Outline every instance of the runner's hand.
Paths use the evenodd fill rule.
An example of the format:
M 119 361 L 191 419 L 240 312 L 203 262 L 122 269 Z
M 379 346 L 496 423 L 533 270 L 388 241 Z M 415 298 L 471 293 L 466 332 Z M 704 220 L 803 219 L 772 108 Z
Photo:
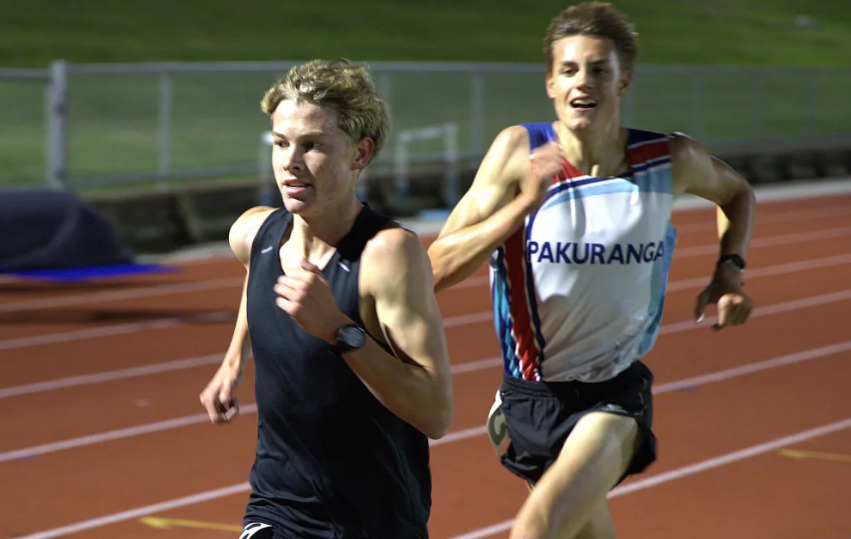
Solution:
M 273 289 L 277 295 L 276 304 L 293 318 L 299 326 L 307 332 L 330 343 L 336 342 L 337 333 L 340 327 L 350 321 L 338 308 L 329 285 L 322 272 L 317 266 L 302 258 L 300 265 L 302 271 L 296 271 L 279 278 Z
M 697 297 L 694 313 L 696 323 L 700 323 L 703 319 L 706 306 L 711 303 L 716 304 L 718 316 L 716 323 L 711 328 L 719 330 L 725 327 L 744 324 L 751 314 L 753 307 L 753 301 L 741 289 L 741 275 L 736 271 L 719 266 L 709 284 Z
M 240 362 L 226 359 L 222 364 L 212 379 L 200 395 L 200 403 L 206 409 L 212 423 L 216 424 L 229 423 L 239 412 L 238 400 L 232 395 L 243 379 L 243 370 Z
M 563 164 L 562 153 L 558 142 L 550 142 L 533 150 L 530 156 L 530 173 L 523 181 L 521 185 L 521 195 L 529 198 L 533 203 L 533 207 L 537 208 L 544 200 L 548 189 L 553 183 L 555 176 L 562 170 Z

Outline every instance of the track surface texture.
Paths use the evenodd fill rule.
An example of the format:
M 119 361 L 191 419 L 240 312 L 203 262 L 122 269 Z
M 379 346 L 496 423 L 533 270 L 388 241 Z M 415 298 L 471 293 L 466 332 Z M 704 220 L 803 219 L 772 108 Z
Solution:
M 248 492 L 247 476 L 253 457 L 256 432 L 251 362 L 239 392 L 243 413 L 233 425 L 211 426 L 197 399 L 228 345 L 238 303 L 243 269 L 231 256 L 209 256 L 180 262 L 180 271 L 169 274 L 59 286 L 20 280 L 0 280 L 0 450 L 0 538 L 48 539 L 53 537 L 147 539 L 237 537 Z M 757 307 L 747 325 L 713 332 L 714 308 L 700 326 L 691 320 L 695 297 L 707 282 L 718 252 L 714 210 L 701 205 L 675 211 L 674 222 L 679 231 L 661 332 L 655 348 L 644 360 L 656 375 L 654 425 L 659 441 L 659 459 L 645 473 L 631 478 L 609 494 L 612 513 L 621 538 L 851 539 L 851 329 L 851 188 L 845 185 L 825 195 L 806 188 L 783 196 L 780 190 L 758 193 L 758 215 L 745 284 Z M 485 271 L 482 267 L 475 277 L 439 297 L 447 328 L 456 395 L 456 416 L 450 434 L 432 445 L 433 509 L 430 530 L 433 539 L 504 538 L 527 492 L 523 482 L 500 467 L 482 429 L 501 375 Z

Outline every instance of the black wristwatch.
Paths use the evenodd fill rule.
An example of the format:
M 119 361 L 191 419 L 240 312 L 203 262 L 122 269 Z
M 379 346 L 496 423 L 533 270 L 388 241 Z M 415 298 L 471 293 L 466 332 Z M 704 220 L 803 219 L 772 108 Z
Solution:
M 726 264 L 740 272 L 743 272 L 746 266 L 744 259 L 740 256 L 736 254 L 728 254 L 720 257 L 718 261 L 719 264 Z
M 343 326 L 338 330 L 335 345 L 332 346 L 332 349 L 335 353 L 340 354 L 356 350 L 362 347 L 366 341 L 366 334 L 363 328 L 354 323 L 350 323 Z

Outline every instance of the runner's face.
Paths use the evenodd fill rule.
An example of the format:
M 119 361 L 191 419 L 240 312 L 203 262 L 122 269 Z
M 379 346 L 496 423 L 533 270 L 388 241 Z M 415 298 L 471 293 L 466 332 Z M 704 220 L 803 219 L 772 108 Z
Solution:
M 581 131 L 596 125 L 607 124 L 617 121 L 620 102 L 629 85 L 630 73 L 621 70 L 615 46 L 611 39 L 584 35 L 576 35 L 563 38 L 553 44 L 553 63 L 546 79 L 548 96 L 553 100 L 558 117 L 571 131 Z
M 371 142 L 367 139 L 357 144 L 353 143 L 348 135 L 337 126 L 338 113 L 334 109 L 303 102 L 282 101 L 272 115 L 273 146 L 272 161 L 275 177 L 286 209 L 294 214 L 319 213 L 328 208 L 334 208 L 342 198 L 354 196 L 356 171 L 364 166 L 371 149 Z

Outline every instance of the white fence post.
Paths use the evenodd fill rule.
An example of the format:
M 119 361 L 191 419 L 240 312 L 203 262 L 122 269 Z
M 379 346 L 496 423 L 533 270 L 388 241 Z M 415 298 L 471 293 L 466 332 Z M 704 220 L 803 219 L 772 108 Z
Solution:
M 63 60 L 58 60 L 51 63 L 50 80 L 48 86 L 45 106 L 46 130 L 46 152 L 47 158 L 46 185 L 56 189 L 68 189 L 68 155 L 67 132 L 68 98 L 68 63 Z
M 458 173 L 460 152 L 458 148 L 457 125 L 453 123 L 446 123 L 433 126 L 401 131 L 397 137 L 394 155 L 394 194 L 398 202 L 404 201 L 408 196 L 410 188 L 409 183 L 409 164 L 411 160 L 409 145 L 414 142 L 443 138 L 444 144 L 442 158 L 445 168 L 443 190 L 444 196 L 450 205 L 454 205 L 458 199 Z
M 274 207 L 280 204 L 280 193 L 277 193 L 277 200 L 276 197 L 277 187 L 274 176 L 271 160 L 271 151 L 274 143 L 274 139 L 271 131 L 262 132 L 258 156 L 258 205 Z
M 173 122 L 173 115 L 172 111 L 173 97 L 173 78 L 170 72 L 165 71 L 160 74 L 158 111 L 159 115 L 159 135 L 158 139 L 159 145 L 159 159 L 158 168 L 163 182 L 165 182 L 171 169 L 172 132 Z
M 485 148 L 483 147 L 484 133 L 485 105 L 485 86 L 484 73 L 478 70 L 470 72 L 470 89 L 471 93 L 470 108 L 470 152 L 483 152 Z

